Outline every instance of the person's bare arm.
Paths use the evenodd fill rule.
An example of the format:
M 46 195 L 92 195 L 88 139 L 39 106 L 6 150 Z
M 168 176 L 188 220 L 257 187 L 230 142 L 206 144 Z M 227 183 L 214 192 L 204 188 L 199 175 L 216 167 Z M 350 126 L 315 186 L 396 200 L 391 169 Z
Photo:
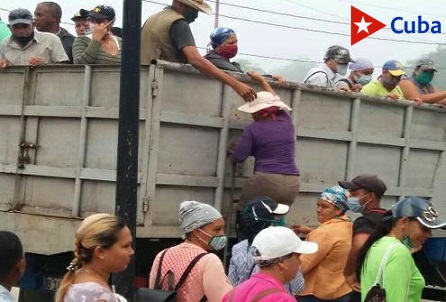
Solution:
M 344 270 L 344 274 L 347 284 L 354 290 L 359 292 L 360 288 L 359 283 L 356 276 L 356 269 L 360 251 L 363 246 L 371 234 L 366 233 L 359 233 L 354 235 L 352 241 L 352 245 L 346 265 Z
M 276 95 L 275 91 L 272 88 L 266 79 L 259 73 L 252 71 L 246 73 L 254 80 L 258 82 L 261 86 L 263 90 L 271 93 L 274 95 Z
M 254 100 L 256 97 L 256 92 L 249 86 L 241 82 L 229 75 L 225 73 L 216 67 L 209 61 L 200 55 L 200 54 L 195 46 L 186 46 L 181 49 L 183 53 L 186 57 L 188 62 L 197 69 L 202 72 L 214 77 L 233 88 L 244 100 L 248 102 Z
M 441 91 L 434 87 L 434 92 L 432 93 L 424 94 L 420 94 L 417 86 L 409 80 L 402 80 L 399 84 L 400 87 L 403 92 L 405 100 L 406 99 L 411 100 L 416 98 L 420 98 L 421 99 L 423 103 L 429 103 L 431 104 L 439 102 L 445 98 L 446 98 L 446 91 Z

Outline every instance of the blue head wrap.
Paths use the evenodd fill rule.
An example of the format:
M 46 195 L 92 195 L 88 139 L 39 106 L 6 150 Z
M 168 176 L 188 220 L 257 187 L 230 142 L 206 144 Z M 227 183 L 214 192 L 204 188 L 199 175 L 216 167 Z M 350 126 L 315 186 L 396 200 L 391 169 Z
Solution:
M 235 33 L 232 29 L 225 27 L 219 27 L 215 29 L 214 30 L 210 36 L 211 41 L 210 44 L 214 47 L 216 47 L 220 45 L 226 41 L 231 35 L 235 35 Z
M 333 205 L 338 208 L 345 212 L 349 209 L 348 207 L 346 194 L 346 190 L 343 188 L 339 186 L 335 186 L 333 187 L 327 188 L 320 194 L 319 199 L 321 199 L 325 200 Z

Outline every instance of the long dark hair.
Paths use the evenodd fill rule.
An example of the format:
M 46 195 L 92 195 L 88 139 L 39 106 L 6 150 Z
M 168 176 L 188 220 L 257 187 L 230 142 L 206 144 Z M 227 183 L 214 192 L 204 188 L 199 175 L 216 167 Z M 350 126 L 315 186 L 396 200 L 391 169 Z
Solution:
M 370 236 L 360 250 L 358 260 L 356 266 L 356 276 L 358 281 L 360 281 L 361 272 L 364 264 L 367 253 L 371 246 L 377 241 L 383 237 L 389 234 L 396 223 L 400 219 L 394 219 L 392 215 L 392 211 L 390 210 L 385 212 L 383 216 L 381 217 L 381 221 L 376 225 L 376 229 Z

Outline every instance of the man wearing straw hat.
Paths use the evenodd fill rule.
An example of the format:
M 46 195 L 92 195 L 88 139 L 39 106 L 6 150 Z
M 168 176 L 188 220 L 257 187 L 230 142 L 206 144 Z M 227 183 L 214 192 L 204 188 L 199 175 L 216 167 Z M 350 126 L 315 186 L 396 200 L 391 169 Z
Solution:
M 200 55 L 196 46 L 189 24 L 193 22 L 198 16 L 198 12 L 200 11 L 210 15 L 212 11 L 211 7 L 202 0 L 173 0 L 172 5 L 165 8 L 164 10 L 153 15 L 146 20 L 142 28 L 141 37 L 141 64 L 149 64 L 158 59 L 172 62 L 183 63 L 189 63 L 202 72 L 210 75 L 214 77 L 233 88 L 245 101 L 251 101 L 256 97 L 256 93 L 252 88 L 221 71 L 206 59 Z

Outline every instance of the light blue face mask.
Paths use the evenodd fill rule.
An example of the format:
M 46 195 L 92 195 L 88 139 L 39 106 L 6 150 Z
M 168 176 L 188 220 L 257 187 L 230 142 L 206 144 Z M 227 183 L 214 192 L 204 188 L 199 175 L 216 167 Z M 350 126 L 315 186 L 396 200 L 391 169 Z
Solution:
M 205 234 L 210 237 L 209 241 L 207 243 L 210 248 L 216 251 L 222 250 L 226 245 L 227 241 L 227 237 L 228 236 L 224 235 L 213 236 L 201 229 L 198 229 Z
M 366 203 L 361 205 L 360 200 L 371 194 L 367 194 L 360 198 L 354 197 L 348 197 L 347 199 L 347 203 L 350 211 L 354 213 L 363 213 L 363 212 L 365 209 L 366 204 L 368 204 L 370 201 Z
M 367 84 L 371 81 L 372 77 L 373 76 L 369 75 L 362 74 L 357 78 L 355 78 L 355 81 L 359 84 L 363 86 Z
M 336 73 L 340 74 L 341 75 L 345 75 L 347 73 L 348 65 L 349 64 L 341 64 L 337 63 L 336 68 Z

